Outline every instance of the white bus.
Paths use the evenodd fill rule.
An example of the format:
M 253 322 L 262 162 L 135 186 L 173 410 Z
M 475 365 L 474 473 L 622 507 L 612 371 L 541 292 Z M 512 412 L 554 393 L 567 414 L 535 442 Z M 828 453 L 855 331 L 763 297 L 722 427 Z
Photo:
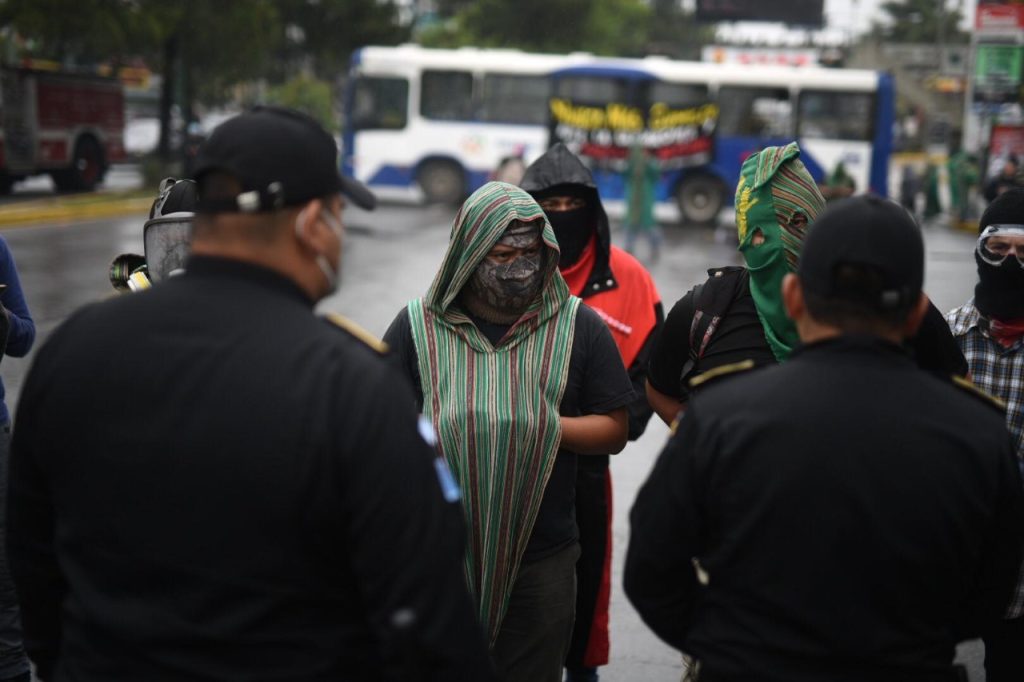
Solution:
M 817 181 L 824 184 L 841 162 L 857 189 L 886 195 L 894 104 L 892 77 L 880 72 L 810 67 L 761 67 L 674 61 L 665 58 L 623 59 L 601 58 L 585 54 L 540 55 L 508 50 L 434 50 L 409 45 L 392 48 L 370 47 L 354 52 L 347 94 L 343 162 L 347 170 L 376 190 L 435 201 L 456 202 L 483 183 L 505 156 L 520 155 L 529 163 L 547 148 L 556 129 L 551 105 L 555 98 L 601 106 L 633 107 L 644 120 L 655 110 L 686 108 L 709 102 L 717 106 L 710 155 L 699 164 L 666 167 L 657 191 L 659 201 L 674 202 L 687 222 L 709 222 L 730 199 L 743 160 L 763 147 L 798 140 L 804 162 Z M 622 174 L 598 161 L 591 164 L 603 199 L 617 200 L 623 196 Z
M 485 182 L 503 158 L 517 155 L 531 160 L 547 149 L 548 100 L 551 90 L 550 74 L 559 68 L 590 59 L 589 55 L 542 55 L 510 50 L 464 48 L 453 50 L 426 49 L 412 44 L 395 47 L 366 47 L 353 52 L 348 90 L 345 96 L 345 126 L 342 163 L 346 170 L 379 192 L 424 198 L 436 202 L 456 202 Z

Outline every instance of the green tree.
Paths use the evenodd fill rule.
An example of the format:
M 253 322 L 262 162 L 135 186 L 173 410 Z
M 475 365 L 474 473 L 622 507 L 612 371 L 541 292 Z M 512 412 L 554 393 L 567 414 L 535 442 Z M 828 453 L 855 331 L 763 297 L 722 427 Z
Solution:
M 647 53 L 658 54 L 677 59 L 699 60 L 701 56 L 701 48 L 714 42 L 714 26 L 696 23 L 693 12 L 685 12 L 679 0 L 652 0 L 647 33 Z
M 117 63 L 132 55 L 140 55 L 162 72 L 160 156 L 170 158 L 170 113 L 174 100 L 180 102 L 187 121 L 195 99 L 217 100 L 226 98 L 229 86 L 242 80 L 259 76 L 265 68 L 281 35 L 275 1 L 270 0 L 220 0 L 215 3 L 198 0 L 1 0 L 0 5 L 0 26 L 13 30 L 25 40 L 33 56 L 54 59 L 68 66 L 88 66 L 106 62 Z
M 289 39 L 284 41 L 283 62 L 294 70 L 298 62 L 300 70 L 305 65 L 318 78 L 332 82 L 347 71 L 350 55 L 356 48 L 367 45 L 396 45 L 409 39 L 409 29 L 399 24 L 397 6 L 391 1 L 369 0 L 278 0 L 277 5 L 280 21 L 286 33 L 290 33 Z M 283 73 L 285 79 L 294 73 Z
M 136 6 L 126 0 L 0 0 L 0 27 L 16 32 L 23 40 L 24 56 L 54 60 L 64 64 L 89 64 L 117 58 L 135 51 L 141 44 L 139 37 L 139 18 Z
M 35 57 L 54 59 L 68 65 L 92 65 L 140 56 L 164 77 L 160 108 L 161 130 L 159 153 L 164 160 L 171 158 L 170 128 L 172 104 L 178 103 L 187 122 L 196 102 L 215 104 L 233 98 L 233 85 L 258 78 L 285 83 L 300 74 L 311 73 L 333 83 L 346 71 L 351 50 L 366 44 L 394 44 L 406 39 L 408 31 L 399 26 L 396 7 L 391 0 L 117 0 L 0 0 L 0 28 L 17 34 Z M 286 96 L 319 98 L 323 92 L 306 79 L 290 86 L 298 89 Z M 281 96 L 290 91 L 274 91 Z
M 332 89 L 330 83 L 305 76 L 298 76 L 279 86 L 271 88 L 267 96 L 267 102 L 303 111 L 317 120 L 328 130 L 334 130 L 338 127 L 334 114 Z
M 875 23 L 875 32 L 884 40 L 890 42 L 925 43 L 934 43 L 941 41 L 952 43 L 967 43 L 971 36 L 960 29 L 963 16 L 959 6 L 952 8 L 948 7 L 946 0 L 887 0 L 879 6 L 886 17 L 886 22 Z
M 141 20 L 139 35 L 149 45 L 144 54 L 161 65 L 163 84 L 160 109 L 161 131 L 159 154 L 164 160 L 171 158 L 170 131 L 170 110 L 175 99 L 180 102 L 185 121 L 190 121 L 194 102 L 198 99 L 209 102 L 223 101 L 229 97 L 229 88 L 236 83 L 260 76 L 266 69 L 281 36 L 276 5 L 272 0 L 219 0 L 216 4 L 197 0 L 136 0 L 135 4 Z
M 563 53 L 581 50 L 610 55 L 630 55 L 645 52 L 647 24 L 650 10 L 643 0 L 522 0 L 515 2 L 500 0 L 480 0 L 470 3 L 462 3 L 454 0 L 442 6 L 454 11 L 454 15 L 440 25 L 427 30 L 420 37 L 420 42 L 428 46 L 451 47 L 470 45 L 485 47 L 507 47 L 533 51 Z

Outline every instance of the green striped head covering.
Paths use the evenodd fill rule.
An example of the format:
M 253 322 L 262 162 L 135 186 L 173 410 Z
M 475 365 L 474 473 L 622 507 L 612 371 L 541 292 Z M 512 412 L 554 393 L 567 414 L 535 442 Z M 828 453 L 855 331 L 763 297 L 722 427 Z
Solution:
M 751 290 L 768 343 L 779 362 L 786 359 L 799 340 L 794 323 L 786 316 L 781 297 L 781 282 L 786 272 L 795 272 L 806 231 L 825 207 L 825 201 L 812 177 L 799 159 L 799 146 L 794 142 L 782 147 L 769 147 L 750 157 L 743 163 L 735 197 L 736 218 L 740 249 L 750 273 Z M 764 236 L 763 243 L 755 244 L 755 235 Z
M 528 193 L 508 183 L 490 182 L 481 187 L 466 200 L 454 219 L 448 250 L 440 268 L 424 299 L 424 304 L 434 313 L 451 325 L 461 327 L 469 342 L 478 349 L 489 348 L 490 344 L 457 306 L 453 306 L 477 267 L 499 240 L 513 221 L 531 222 L 536 221 L 544 223 L 541 238 L 548 250 L 544 263 L 544 281 L 540 296 L 527 310 L 502 341 L 502 345 L 516 343 L 555 313 L 570 294 L 568 287 L 557 268 L 559 249 L 553 230 L 542 209 Z

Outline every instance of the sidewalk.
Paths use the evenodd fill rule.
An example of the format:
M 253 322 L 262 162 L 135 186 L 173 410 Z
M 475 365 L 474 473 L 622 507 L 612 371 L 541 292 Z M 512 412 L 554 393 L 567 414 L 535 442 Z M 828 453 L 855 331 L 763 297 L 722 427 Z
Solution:
M 155 189 L 144 188 L 141 174 L 137 165 L 119 164 L 111 167 L 103 185 L 94 192 L 67 194 L 55 193 L 47 176 L 37 176 L 18 183 L 13 194 L 0 201 L 0 229 L 39 224 L 60 224 L 148 212 L 155 195 Z
M 0 229 L 37 224 L 55 224 L 149 212 L 148 211 L 154 200 L 154 193 L 141 190 L 126 191 L 128 192 L 89 194 L 64 195 L 51 198 L 20 201 L 0 206 Z

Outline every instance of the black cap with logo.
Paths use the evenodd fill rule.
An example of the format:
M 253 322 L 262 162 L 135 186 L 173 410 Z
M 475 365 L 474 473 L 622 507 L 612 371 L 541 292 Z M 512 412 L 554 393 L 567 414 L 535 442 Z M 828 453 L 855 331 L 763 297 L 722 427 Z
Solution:
M 920 229 L 909 213 L 900 205 L 883 198 L 868 195 L 840 200 L 830 205 L 816 220 L 806 236 L 799 261 L 797 273 L 804 291 L 830 300 L 844 300 L 865 305 L 879 311 L 894 310 L 911 306 L 918 300 L 923 286 L 925 261 L 923 240 Z M 869 286 L 864 279 L 846 279 L 840 275 L 846 265 L 873 274 L 878 286 Z
M 270 211 L 303 203 L 340 192 L 364 209 L 373 209 L 377 200 L 368 188 L 356 180 L 338 173 L 337 146 L 332 136 L 315 120 L 303 113 L 282 107 L 261 106 L 234 117 L 218 126 L 199 149 L 194 174 L 195 179 L 201 183 L 203 176 L 212 171 L 224 171 L 242 184 L 242 192 L 233 199 L 208 200 L 200 198 L 198 210 L 205 213 Z

